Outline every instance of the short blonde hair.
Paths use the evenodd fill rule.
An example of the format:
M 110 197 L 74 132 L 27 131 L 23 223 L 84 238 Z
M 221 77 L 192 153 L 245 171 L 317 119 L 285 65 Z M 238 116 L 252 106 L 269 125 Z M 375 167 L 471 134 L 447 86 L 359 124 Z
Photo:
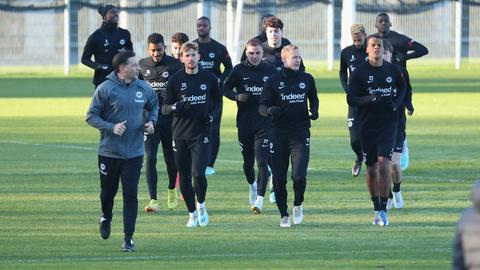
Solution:
M 358 34 L 362 33 L 365 34 L 366 32 L 365 33 L 365 28 L 363 24 L 353 24 L 350 29 L 352 35 L 353 34 Z
M 281 53 L 281 57 L 282 59 L 287 57 L 287 56 L 290 52 L 290 51 L 294 50 L 298 50 L 299 49 L 296 45 L 290 44 L 282 48 Z
M 191 49 L 197 52 L 198 52 L 198 43 L 189 41 L 183 44 L 182 45 L 180 50 L 180 54 L 181 56 L 184 52 L 188 52 Z

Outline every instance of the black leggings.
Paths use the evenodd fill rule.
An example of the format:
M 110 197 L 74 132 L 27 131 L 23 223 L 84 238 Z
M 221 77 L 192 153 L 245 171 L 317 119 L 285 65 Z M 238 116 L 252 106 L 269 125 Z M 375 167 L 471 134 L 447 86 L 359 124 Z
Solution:
M 206 156 L 208 156 L 209 148 L 209 139 L 206 137 L 200 137 L 199 139 L 193 140 L 173 140 L 174 157 L 178 168 L 179 174 L 180 189 L 188 210 L 190 212 L 194 212 L 196 208 L 195 205 L 195 195 L 198 202 L 202 204 L 205 200 L 208 184 L 205 175 L 205 171 L 207 164 Z M 194 181 L 192 186 L 192 175 Z
M 287 195 L 287 190 L 286 186 L 287 182 L 287 174 L 290 160 L 291 158 L 292 170 L 292 175 L 294 195 L 294 206 L 300 206 L 304 200 L 304 194 L 306 187 L 306 178 L 309 159 L 310 139 L 309 129 L 302 132 L 280 132 L 272 131 L 271 161 L 273 177 L 273 182 L 277 206 L 280 212 L 281 217 L 288 216 Z

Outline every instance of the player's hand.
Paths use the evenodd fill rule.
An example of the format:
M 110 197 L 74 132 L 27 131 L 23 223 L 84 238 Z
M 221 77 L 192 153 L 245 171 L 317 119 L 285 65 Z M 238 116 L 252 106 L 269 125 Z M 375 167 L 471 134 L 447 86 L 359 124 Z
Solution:
M 114 126 L 113 131 L 113 132 L 115 135 L 122 136 L 126 129 L 126 125 L 124 125 L 128 122 L 127 121 L 126 119 L 125 121 L 118 123 Z
M 173 112 L 180 113 L 187 110 L 188 108 L 188 103 L 184 101 L 179 101 L 175 103 L 171 106 L 171 109 Z
M 409 116 L 413 115 L 414 110 L 412 109 L 413 110 L 408 110 L 407 108 L 407 113 Z
M 241 93 L 236 95 L 236 100 L 240 102 L 246 102 L 248 99 L 249 95 L 244 93 Z
M 311 113 L 309 116 L 310 119 L 313 120 L 317 120 L 319 116 L 318 111 L 310 111 Z
M 101 64 L 97 67 L 99 68 L 97 69 L 106 70 L 110 69 L 110 66 L 107 64 Z
M 266 112 L 268 112 L 266 113 L 272 116 L 275 116 L 279 114 L 280 114 L 281 110 L 282 109 L 278 106 L 272 106 L 268 108 L 267 108 Z
M 154 126 L 152 121 L 148 121 L 148 122 L 144 124 L 144 132 L 149 135 L 153 134 L 154 132 Z

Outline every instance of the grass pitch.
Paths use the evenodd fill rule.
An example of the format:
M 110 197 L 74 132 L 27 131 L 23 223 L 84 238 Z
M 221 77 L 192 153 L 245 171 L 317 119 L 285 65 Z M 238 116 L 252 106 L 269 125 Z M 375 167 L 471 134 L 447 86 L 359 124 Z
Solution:
M 119 251 L 123 238 L 121 189 L 117 195 L 112 235 L 107 242 L 99 237 L 97 224 L 100 211 L 96 148 L 98 143 L 98 132 L 85 123 L 84 118 L 93 89 L 89 78 L 80 76 L 65 78 L 55 73 L 0 76 L 0 189 L 0 269 L 293 269 L 449 269 L 455 224 L 464 208 L 470 205 L 468 198 L 471 185 L 479 177 L 480 83 L 478 68 L 472 67 L 459 71 L 444 67 L 412 66 L 410 70 L 414 91 L 415 116 L 408 118 L 407 128 L 411 163 L 405 174 L 402 189 L 406 205 L 405 209 L 389 211 L 391 227 L 381 228 L 371 225 L 372 213 L 371 204 L 363 178 L 351 178 L 350 171 L 354 156 L 350 148 L 346 120 L 346 103 L 337 78 L 337 71 L 328 72 L 321 68 L 311 68 L 317 80 L 320 102 L 320 118 L 312 126 L 311 154 L 305 204 L 305 219 L 302 225 L 287 229 L 279 228 L 279 215 L 275 205 L 266 202 L 263 215 L 250 214 L 248 203 L 248 187 L 243 175 L 234 121 L 235 105 L 226 99 L 222 127 L 222 142 L 215 175 L 208 177 L 207 207 L 210 215 L 210 224 L 207 228 L 185 229 L 188 216 L 184 204 L 172 212 L 166 209 L 166 176 L 161 156 L 159 160 L 159 197 L 162 209 L 158 215 L 147 215 L 141 211 L 148 200 L 145 176 L 141 177 L 139 189 L 139 213 L 134 238 L 138 252 L 125 254 Z M 293 199 L 289 181 L 289 206 Z

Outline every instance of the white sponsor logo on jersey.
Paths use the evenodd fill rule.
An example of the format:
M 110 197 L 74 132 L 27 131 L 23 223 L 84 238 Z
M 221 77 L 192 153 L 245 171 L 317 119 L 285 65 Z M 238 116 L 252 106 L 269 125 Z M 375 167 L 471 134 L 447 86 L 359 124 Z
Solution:
M 300 94 L 296 94 L 292 93 L 288 94 L 281 93 L 280 95 L 282 99 L 287 101 L 290 103 L 299 103 L 304 101 L 305 97 L 305 93 Z

